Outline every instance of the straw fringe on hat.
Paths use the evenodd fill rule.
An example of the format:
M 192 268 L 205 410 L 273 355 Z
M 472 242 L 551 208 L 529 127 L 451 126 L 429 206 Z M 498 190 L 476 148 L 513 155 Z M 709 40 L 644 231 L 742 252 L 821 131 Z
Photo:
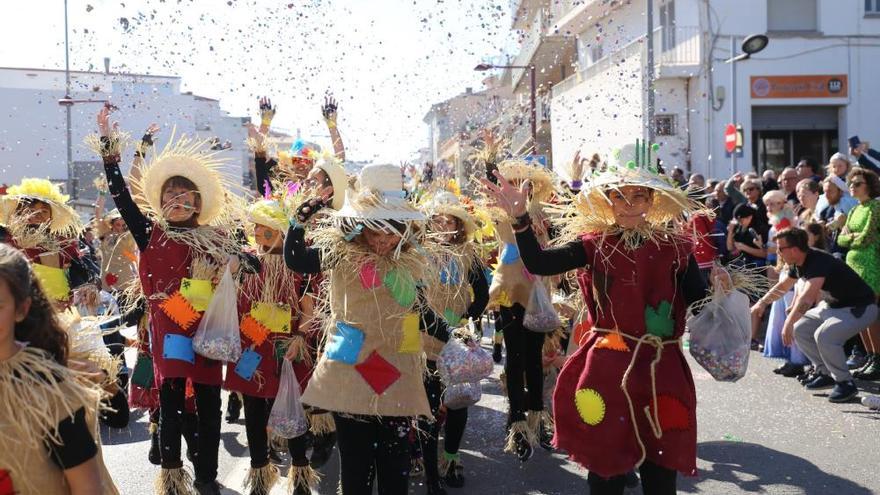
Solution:
M 52 217 L 47 230 L 53 235 L 63 237 L 75 237 L 82 231 L 83 227 L 81 220 L 75 210 L 67 204 L 69 197 L 61 193 L 59 186 L 46 179 L 32 178 L 24 178 L 20 184 L 9 187 L 6 195 L 0 196 L 0 221 L 7 225 L 15 222 L 16 211 L 22 200 L 38 200 L 46 203 L 51 207 Z
M 276 200 L 270 199 L 261 199 L 248 206 L 247 211 L 247 217 L 249 221 L 271 228 L 278 231 L 285 232 L 288 227 L 288 219 L 282 207 Z
M 509 159 L 500 163 L 498 167 L 499 171 L 503 177 L 509 181 L 518 180 L 524 181 L 529 180 L 532 185 L 532 192 L 530 202 L 532 205 L 546 202 L 552 195 L 554 188 L 554 182 L 551 173 L 546 169 L 542 167 L 532 165 L 522 159 Z
M 134 189 L 140 191 L 143 202 L 156 218 L 165 218 L 162 214 L 162 189 L 167 180 L 176 176 L 184 177 L 194 183 L 201 199 L 201 209 L 197 218 L 199 225 L 207 225 L 226 216 L 227 192 L 236 189 L 235 180 L 223 173 L 222 168 L 227 160 L 220 158 L 217 152 L 209 152 L 209 141 L 190 138 L 184 135 L 175 141 L 173 131 L 169 144 L 146 165 Z
M 445 191 L 441 191 L 436 194 L 427 201 L 424 208 L 428 216 L 447 215 L 457 218 L 462 222 L 466 234 L 468 238 L 472 238 L 477 229 L 477 225 L 474 218 L 456 196 L 452 193 Z

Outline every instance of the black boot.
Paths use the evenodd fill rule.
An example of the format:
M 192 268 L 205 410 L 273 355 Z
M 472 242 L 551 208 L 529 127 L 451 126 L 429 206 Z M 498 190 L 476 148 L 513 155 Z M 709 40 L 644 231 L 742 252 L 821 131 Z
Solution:
M 502 360 L 502 344 L 498 343 L 494 343 L 496 344 L 493 344 L 493 361 L 496 363 L 500 363 Z
M 238 393 L 234 392 L 229 394 L 229 399 L 227 403 L 227 410 L 226 414 L 225 419 L 228 423 L 234 423 L 238 421 L 241 413 L 242 403 Z
M 310 459 L 311 468 L 318 469 L 328 462 L 332 454 L 336 441 L 336 433 L 333 432 L 323 434 L 314 436 L 313 449 Z
M 148 455 L 149 462 L 154 465 L 161 465 L 161 454 L 158 429 L 158 425 L 154 423 L 150 423 L 149 426 L 151 445 Z
M 426 484 L 427 490 L 427 495 L 447 495 L 447 492 L 440 483 L 439 480 L 435 482 Z
M 195 466 L 195 459 L 198 453 L 198 443 L 197 439 L 198 423 L 198 416 L 194 413 L 184 413 L 182 421 L 182 434 L 187 447 L 186 458 Z

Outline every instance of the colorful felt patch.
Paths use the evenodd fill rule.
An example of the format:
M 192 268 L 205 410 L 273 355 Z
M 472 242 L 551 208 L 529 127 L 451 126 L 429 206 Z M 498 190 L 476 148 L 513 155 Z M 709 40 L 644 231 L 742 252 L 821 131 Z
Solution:
M 276 340 L 273 342 L 274 352 L 274 356 L 277 361 L 282 361 L 285 357 L 288 350 L 290 344 L 290 340 Z
M 645 320 L 648 333 L 660 337 L 671 337 L 674 332 L 674 322 L 671 316 L 671 304 L 667 301 L 661 301 L 659 305 L 655 308 L 650 306 L 646 306 L 645 311 Z
M 507 291 L 501 290 L 498 294 L 497 298 L 497 302 L 500 306 L 509 307 L 513 306 L 512 302 Z
M 398 352 L 403 353 L 419 353 L 422 351 L 421 342 L 421 336 L 419 330 L 419 315 L 415 313 L 408 313 L 403 317 L 402 326 L 402 339 L 399 347 Z
M 530 282 L 534 282 L 537 278 L 532 274 L 523 266 L 522 271 L 522 273 L 526 280 Z
M 243 352 L 235 367 L 235 373 L 246 381 L 250 381 L 253 377 L 263 357 L 258 353 L 249 349 Z
M 187 330 L 199 319 L 200 315 L 190 304 L 184 296 L 179 292 L 175 292 L 173 296 L 163 301 L 160 305 L 160 309 L 173 321 L 182 329 Z
M 382 357 L 374 350 L 362 363 L 356 365 L 355 368 L 364 379 L 376 393 L 380 395 L 401 377 L 400 371 Z
M 17 492 L 15 490 L 10 473 L 6 470 L 0 468 L 0 495 L 15 495 Z
M 258 302 L 253 305 L 249 314 L 261 324 L 273 333 L 289 333 L 290 329 L 290 322 L 292 315 L 292 310 L 290 305 L 261 302 Z
M 575 395 L 575 404 L 579 414 L 584 422 L 591 426 L 596 426 L 604 419 L 606 407 L 603 399 L 597 391 L 591 388 L 585 388 L 577 391 Z
M 447 266 L 441 268 L 440 273 L 440 280 L 443 285 L 459 285 L 461 282 L 461 271 L 458 262 L 453 259 L 448 262 Z
M 444 311 L 443 316 L 448 325 L 453 326 L 458 326 L 461 321 L 461 316 L 452 309 L 447 307 Z
M 361 284 L 364 289 L 374 289 L 382 284 L 382 280 L 377 271 L 375 264 L 371 262 L 367 262 L 360 267 L 359 276 Z
M 595 348 L 600 349 L 607 349 L 622 352 L 630 352 L 630 350 L 622 336 L 618 333 L 604 333 L 595 345 Z
M 416 288 L 416 284 L 412 276 L 408 273 L 400 269 L 395 269 L 386 273 L 383 279 L 383 283 L 397 303 L 404 308 L 408 308 L 412 306 L 415 301 L 417 293 Z
M 44 293 L 51 299 L 57 301 L 67 301 L 70 295 L 70 288 L 67 276 L 63 269 L 48 266 L 37 263 L 30 264 L 34 273 L 39 281 Z
M 243 317 L 240 323 L 240 330 L 242 334 L 249 338 L 252 343 L 259 346 L 265 341 L 271 331 L 264 326 L 250 315 L 248 314 Z
M 210 280 L 185 278 L 181 281 L 180 292 L 195 310 L 201 312 L 205 311 L 208 307 L 213 296 L 213 287 Z
M 152 387 L 154 382 L 153 358 L 148 354 L 138 353 L 135 365 L 131 375 L 131 382 L 135 385 L 142 387 L 140 388 L 148 389 Z
M 690 429 L 691 425 L 691 414 L 687 407 L 678 399 L 672 396 L 662 394 L 657 397 L 657 403 L 660 427 L 662 431 L 681 431 Z M 649 410 L 652 415 L 654 411 L 653 400 Z
M 331 332 L 327 341 L 326 352 L 328 359 L 339 361 L 352 365 L 356 363 L 359 354 L 364 342 L 365 336 L 362 331 L 352 326 L 342 322 L 336 322 L 336 332 Z
M 188 362 L 191 364 L 195 364 L 195 353 L 193 347 L 191 338 L 181 335 L 168 333 L 164 336 L 163 345 L 163 357 L 167 360 L 179 360 Z
M 517 245 L 512 243 L 505 243 L 503 248 L 499 259 L 501 264 L 508 265 L 516 262 L 520 257 L 519 251 Z

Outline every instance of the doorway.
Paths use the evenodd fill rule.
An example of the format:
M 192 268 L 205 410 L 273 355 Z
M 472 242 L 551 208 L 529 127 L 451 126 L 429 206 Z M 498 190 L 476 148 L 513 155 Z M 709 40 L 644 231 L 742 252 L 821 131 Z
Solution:
M 768 169 L 774 170 L 778 173 L 786 167 L 794 167 L 802 157 L 811 157 L 821 164 L 825 162 L 839 147 L 838 131 L 834 130 L 789 130 L 787 131 L 753 131 L 753 162 L 755 170 L 759 174 Z

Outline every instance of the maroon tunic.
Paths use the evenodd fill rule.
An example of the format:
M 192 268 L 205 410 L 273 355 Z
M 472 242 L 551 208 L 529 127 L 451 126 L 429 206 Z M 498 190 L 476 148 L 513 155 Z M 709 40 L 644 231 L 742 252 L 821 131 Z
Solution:
M 696 475 L 696 399 L 694 383 L 678 339 L 684 332 L 686 304 L 681 288 L 677 286 L 677 275 L 686 270 L 692 247 L 688 242 L 646 242 L 633 252 L 626 251 L 615 236 L 606 238 L 603 245 L 598 235 L 585 235 L 582 240 L 589 262 L 581 275 L 583 294 L 595 330 L 587 334 L 584 344 L 571 356 L 560 372 L 553 399 L 556 428 L 554 443 L 590 471 L 604 477 L 625 474 L 637 466 L 643 456 L 655 464 L 690 475 Z M 656 398 L 652 389 L 651 364 L 660 352 L 656 367 Z M 637 349 L 638 340 L 647 335 L 659 338 L 655 343 L 645 342 Z M 611 335 L 598 329 L 616 330 L 631 337 Z M 625 388 L 629 401 L 622 385 L 624 374 L 632 366 Z
M 190 246 L 175 241 L 167 237 L 161 227 L 154 225 L 147 248 L 142 252 L 139 261 L 139 275 L 148 304 L 150 315 L 150 337 L 157 385 L 161 384 L 165 378 L 190 378 L 192 382 L 205 385 L 220 385 L 222 381 L 222 363 L 196 354 L 194 364 L 178 359 L 165 359 L 163 353 L 164 338 L 166 334 L 178 334 L 192 339 L 202 315 L 186 329 L 182 328 L 169 317 L 160 307 L 164 299 L 152 297 L 163 293 L 171 297 L 178 291 L 182 279 L 191 277 L 192 254 Z
M 264 398 L 275 398 L 278 392 L 282 362 L 277 358 L 276 345 L 291 338 L 294 334 L 298 334 L 300 315 L 299 300 L 303 278 L 284 267 L 282 262 L 283 273 L 270 275 L 291 277 L 293 284 L 283 284 L 295 290 L 282 290 L 272 295 L 271 302 L 286 304 L 292 308 L 289 333 L 271 333 L 259 346 L 254 346 L 254 341 L 242 331 L 241 338 L 243 351 L 253 348 L 261 357 L 256 374 L 248 381 L 236 372 L 236 364 L 230 364 L 227 369 L 224 385 L 225 389 L 238 392 L 250 396 Z M 263 278 L 267 275 L 265 270 L 257 274 L 247 275 L 242 285 L 244 290 L 240 291 L 238 306 L 240 317 L 243 318 L 247 316 L 256 302 L 262 300 Z M 293 362 L 293 367 L 303 392 L 313 369 L 302 362 Z

